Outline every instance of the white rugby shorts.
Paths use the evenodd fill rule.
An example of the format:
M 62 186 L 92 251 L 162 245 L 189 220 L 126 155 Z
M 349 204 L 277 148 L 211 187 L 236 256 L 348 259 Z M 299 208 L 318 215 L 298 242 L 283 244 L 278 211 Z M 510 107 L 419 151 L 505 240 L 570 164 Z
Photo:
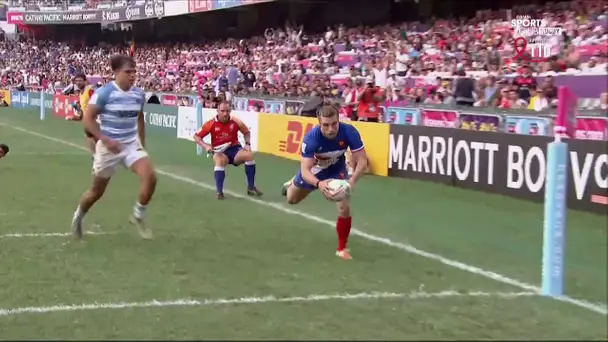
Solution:
M 105 178 L 111 178 L 115 172 L 116 166 L 121 165 L 126 168 L 129 168 L 137 161 L 148 156 L 149 155 L 138 140 L 129 143 L 123 144 L 123 149 L 120 153 L 115 154 L 109 150 L 101 141 L 97 141 L 95 151 L 93 166 L 93 174 L 98 177 Z

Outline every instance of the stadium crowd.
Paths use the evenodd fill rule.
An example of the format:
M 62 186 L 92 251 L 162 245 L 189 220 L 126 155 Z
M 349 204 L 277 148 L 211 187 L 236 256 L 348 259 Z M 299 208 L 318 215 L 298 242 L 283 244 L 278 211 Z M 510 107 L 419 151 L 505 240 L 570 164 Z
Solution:
M 253 94 L 277 97 L 301 97 L 318 96 L 343 99 L 347 104 L 355 101 L 365 90 L 375 89 L 386 100 L 439 104 L 457 103 L 505 108 L 527 108 L 539 110 L 555 105 L 556 89 L 550 76 L 538 85 L 532 75 L 540 73 L 549 74 L 604 73 L 608 71 L 608 57 L 605 50 L 600 49 L 592 56 L 581 56 L 578 49 L 585 46 L 600 46 L 608 44 L 608 5 L 595 1 L 587 1 L 520 7 L 505 11 L 479 11 L 477 17 L 466 20 L 436 20 L 431 24 L 407 23 L 369 27 L 328 27 L 324 33 L 307 32 L 304 27 L 286 24 L 283 28 L 266 29 L 265 35 L 241 40 L 234 39 L 203 44 L 151 44 L 130 41 L 129 32 L 124 32 L 125 45 L 100 44 L 94 47 L 80 47 L 49 41 L 36 41 L 25 36 L 0 42 L 0 86 L 40 87 L 50 90 L 67 86 L 76 72 L 81 70 L 102 80 L 110 79 L 111 72 L 106 62 L 109 55 L 116 53 L 133 53 L 139 68 L 139 85 L 150 91 L 210 94 L 222 91 L 227 97 Z M 505 16 L 530 15 L 535 17 L 539 14 L 549 21 L 547 27 L 562 27 L 564 33 L 554 41 L 553 55 L 547 63 L 528 63 L 524 58 L 514 59 L 512 26 Z M 456 93 L 455 80 L 468 77 L 478 80 L 468 94 Z M 606 110 L 608 94 L 602 94 L 599 106 Z M 408 86 L 406 77 L 416 77 L 420 81 Z M 504 77 L 517 75 L 513 80 Z

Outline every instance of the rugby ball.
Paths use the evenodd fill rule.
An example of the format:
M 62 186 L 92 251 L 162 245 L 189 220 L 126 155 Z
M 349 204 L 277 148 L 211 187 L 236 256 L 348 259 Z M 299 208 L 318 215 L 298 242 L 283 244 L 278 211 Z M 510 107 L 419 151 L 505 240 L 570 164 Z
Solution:
M 339 202 L 344 200 L 350 197 L 351 189 L 349 182 L 345 180 L 339 179 L 333 179 L 328 182 L 328 186 L 330 189 L 331 194 L 328 197 L 329 200 L 335 202 Z

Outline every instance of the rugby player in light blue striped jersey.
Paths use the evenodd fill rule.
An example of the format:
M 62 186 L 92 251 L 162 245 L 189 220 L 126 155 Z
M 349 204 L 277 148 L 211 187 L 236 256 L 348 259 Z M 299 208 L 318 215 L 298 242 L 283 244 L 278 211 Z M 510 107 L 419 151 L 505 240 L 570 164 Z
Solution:
M 136 63 L 130 56 L 116 55 L 111 58 L 110 63 L 115 76 L 115 80 L 102 86 L 93 94 L 85 111 L 83 119 L 84 128 L 97 140 L 94 157 L 93 168 L 93 185 L 82 196 L 73 217 L 72 224 L 72 230 L 75 237 L 82 238 L 84 233 L 82 228 L 83 218 L 93 205 L 102 197 L 117 166 L 122 165 L 139 176 L 140 186 L 139 195 L 129 221 L 136 226 L 142 238 L 151 239 L 153 234 L 144 221 L 144 213 L 154 193 L 157 181 L 154 168 L 145 148 L 145 126 L 143 108 L 145 101 L 145 94 L 143 90 L 133 86 L 136 76 Z

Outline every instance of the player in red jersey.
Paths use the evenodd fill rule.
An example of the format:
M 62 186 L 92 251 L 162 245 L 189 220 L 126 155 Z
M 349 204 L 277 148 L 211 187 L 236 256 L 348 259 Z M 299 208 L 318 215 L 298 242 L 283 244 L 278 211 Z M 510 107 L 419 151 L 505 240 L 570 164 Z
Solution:
M 214 172 L 217 194 L 217 199 L 224 199 L 223 187 L 225 176 L 225 167 L 229 164 L 236 166 L 245 163 L 245 172 L 247 179 L 247 194 L 250 196 L 260 196 L 263 194 L 255 185 L 255 177 L 256 167 L 250 144 L 250 132 L 246 125 L 239 119 L 230 115 L 231 109 L 231 105 L 228 101 L 223 101 L 218 104 L 217 116 L 210 120 L 204 123 L 202 127 L 195 133 L 194 138 L 195 142 L 202 147 L 209 153 L 213 154 L 215 165 Z M 244 135 L 245 146 L 241 146 L 238 136 L 239 131 Z M 211 144 L 207 144 L 202 139 L 211 133 Z

